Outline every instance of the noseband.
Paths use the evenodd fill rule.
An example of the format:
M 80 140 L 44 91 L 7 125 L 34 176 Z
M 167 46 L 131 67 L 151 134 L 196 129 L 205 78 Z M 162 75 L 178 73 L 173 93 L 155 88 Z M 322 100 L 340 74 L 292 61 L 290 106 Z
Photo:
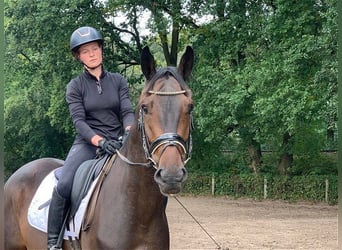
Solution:
M 184 165 L 191 159 L 192 147 L 192 138 L 191 133 L 193 129 L 193 121 L 192 112 L 190 115 L 189 138 L 185 140 L 179 135 L 175 133 L 165 133 L 161 135 L 152 142 L 150 143 L 145 130 L 143 111 L 142 109 L 139 110 L 138 127 L 141 132 L 144 152 L 145 153 L 145 157 L 148 161 L 148 163 L 135 163 L 130 161 L 125 157 L 118 151 L 117 152 L 119 157 L 127 163 L 131 165 L 138 165 L 142 166 L 158 168 L 158 164 L 151 156 L 160 148 L 162 148 L 161 155 L 168 146 L 176 146 L 182 155 L 182 158 Z M 148 91 L 149 94 L 153 94 L 157 95 L 168 96 L 178 95 L 186 93 L 186 90 L 180 90 L 182 91 L 166 92 L 152 91 Z

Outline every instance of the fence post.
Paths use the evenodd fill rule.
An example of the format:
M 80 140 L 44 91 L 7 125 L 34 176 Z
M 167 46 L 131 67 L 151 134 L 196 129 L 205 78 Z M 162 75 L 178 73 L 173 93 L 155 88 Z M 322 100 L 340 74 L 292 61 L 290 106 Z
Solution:
M 325 202 L 329 203 L 328 202 L 328 195 L 329 185 L 329 181 L 326 177 L 325 182 Z
M 215 177 L 213 173 L 212 175 L 212 185 L 211 190 L 213 196 L 215 193 Z
M 267 199 L 267 179 L 268 178 L 264 177 L 264 199 Z

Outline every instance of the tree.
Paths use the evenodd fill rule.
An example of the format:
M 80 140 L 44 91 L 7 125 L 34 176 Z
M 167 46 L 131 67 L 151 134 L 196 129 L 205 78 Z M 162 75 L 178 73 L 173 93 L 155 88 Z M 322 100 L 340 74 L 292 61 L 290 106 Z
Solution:
M 127 21 L 122 24 L 123 28 L 132 27 L 131 30 L 135 30 L 138 31 L 137 25 L 137 17 L 143 13 L 149 13 L 148 26 L 151 31 L 151 36 L 148 40 L 153 43 L 153 38 L 160 38 L 155 42 L 161 46 L 167 65 L 176 65 L 177 63 L 179 51 L 183 49 L 184 42 L 180 42 L 180 37 L 182 30 L 184 30 L 188 27 L 198 27 L 195 20 L 192 17 L 199 7 L 197 2 L 202 2 L 200 1 L 185 1 L 179 0 L 165 1 L 157 0 L 151 1 L 141 0 L 137 1 L 117 0 L 110 0 L 109 5 L 114 14 L 118 11 L 124 11 Z M 138 34 L 140 33 L 136 32 L 134 33 Z M 141 47 L 139 46 L 140 51 Z
M 69 41 L 72 31 L 82 25 L 91 25 L 101 30 L 108 46 L 121 43 L 115 42 L 119 35 L 109 28 L 111 24 L 107 22 L 102 14 L 103 4 L 95 1 L 56 1 L 52 2 L 19 0 L 15 2 L 5 0 L 6 34 L 6 50 L 5 61 L 6 75 L 5 104 L 5 164 L 10 173 L 24 163 L 45 156 L 64 158 L 73 137 L 74 132 L 65 100 L 65 86 L 81 69 L 79 63 L 72 59 L 69 47 Z M 132 48 L 124 44 L 120 47 L 106 46 L 105 51 L 106 55 L 115 55 L 105 57 L 106 69 L 118 71 L 120 66 L 126 63 L 137 65 L 136 61 L 125 60 Z M 139 58 L 137 51 L 134 58 Z M 120 68 L 125 70 L 125 66 Z
M 251 171 L 257 173 L 267 168 L 261 149 L 271 149 L 277 153 L 277 160 L 272 163 L 282 173 L 300 172 L 299 161 L 308 161 L 324 147 L 327 139 L 333 140 L 336 135 L 336 120 L 337 86 L 336 81 L 337 49 L 336 0 L 323 1 L 305 0 L 298 2 L 279 1 L 197 0 L 148 1 L 144 0 L 133 1 L 113 0 L 107 1 L 89 0 L 42 2 L 44 1 L 20 0 L 16 2 L 5 0 L 6 61 L 5 118 L 5 164 L 13 163 L 13 169 L 33 158 L 48 155 L 63 157 L 69 146 L 74 133 L 65 101 L 65 86 L 82 68 L 71 56 L 69 50 L 69 38 L 73 30 L 84 25 L 90 25 L 100 30 L 105 40 L 105 66 L 108 70 L 121 72 L 128 78 L 134 102 L 141 89 L 142 76 L 137 67 L 141 50 L 147 43 L 156 53 L 157 62 L 176 65 L 178 52 L 184 49 L 185 45 L 192 44 L 196 54 L 196 65 L 190 85 L 194 93 L 196 130 L 194 134 L 194 168 L 206 169 L 209 161 L 212 165 L 229 165 L 221 152 L 228 149 L 234 151 L 241 166 L 249 165 Z M 150 32 L 148 36 L 142 36 L 141 27 L 143 21 Z M 120 14 L 127 18 L 119 23 L 114 19 Z M 304 145 L 311 145 L 310 150 L 304 150 Z M 147 13 L 148 19 L 141 17 Z
M 242 145 L 250 154 L 250 167 L 253 172 L 257 172 L 261 161 L 260 143 L 254 139 L 256 133 L 256 129 L 252 121 L 256 118 L 251 107 L 256 96 L 249 89 L 249 78 L 246 82 L 242 73 L 247 64 L 249 50 L 253 47 L 256 40 L 260 40 L 260 32 L 261 28 L 259 20 L 262 10 L 262 5 L 253 2 L 249 5 L 244 1 L 230 1 L 229 5 L 224 1 L 219 1 L 219 6 L 226 6 L 223 8 L 214 8 L 212 14 L 216 22 L 212 22 L 195 32 L 197 38 L 196 43 L 197 49 L 201 54 L 203 59 L 199 58 L 198 67 L 204 70 L 196 72 L 196 81 L 199 85 L 204 83 L 203 79 L 197 77 L 203 75 L 204 79 L 210 77 L 215 80 L 208 79 L 208 84 L 205 80 L 206 90 L 197 97 L 200 107 L 200 111 L 211 109 L 211 111 L 200 114 L 200 119 L 204 121 L 203 128 L 211 126 L 216 123 L 219 127 L 215 131 L 211 130 L 204 131 L 202 132 L 211 134 L 209 138 L 227 138 L 234 130 L 242 140 Z M 215 117 L 214 122 L 211 117 Z
M 316 137 L 320 137 L 322 125 L 327 118 L 326 102 L 330 103 L 336 96 L 336 81 L 334 77 L 336 72 L 336 17 L 335 1 L 329 1 L 318 5 L 315 1 L 307 0 L 299 3 L 286 1 L 268 2 L 229 1 L 226 5 L 224 14 L 212 12 L 217 21 L 202 27 L 194 32 L 196 38 L 196 49 L 202 56 L 199 60 L 196 73 L 196 84 L 204 87 L 202 93 L 195 92 L 200 112 L 199 116 L 202 132 L 206 135 L 206 139 L 213 142 L 219 138 L 227 138 L 227 134 L 235 132 L 237 143 L 249 149 L 252 169 L 255 173 L 260 166 L 261 160 L 260 145 L 267 146 L 278 152 L 278 172 L 285 174 L 293 163 L 293 156 L 301 134 L 307 128 L 312 129 Z M 336 105 L 330 107 L 330 118 L 336 114 Z M 324 147 L 324 141 L 320 141 L 316 154 Z M 214 124 L 220 128 L 206 129 Z M 319 82 L 317 77 L 324 82 Z

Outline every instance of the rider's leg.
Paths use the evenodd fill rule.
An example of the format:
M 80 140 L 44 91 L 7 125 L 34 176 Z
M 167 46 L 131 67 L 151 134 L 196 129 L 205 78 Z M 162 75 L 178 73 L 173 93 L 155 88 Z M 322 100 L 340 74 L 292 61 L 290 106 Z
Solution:
M 94 159 L 96 155 L 96 147 L 92 146 L 88 144 L 74 144 L 71 148 L 63 166 L 61 174 L 58 183 L 53 192 L 52 199 L 50 205 L 49 211 L 48 222 L 47 243 L 48 249 L 61 249 L 61 246 L 57 246 L 58 237 L 61 232 L 64 221 L 68 210 L 70 205 L 70 199 L 73 180 L 75 174 L 77 169 L 81 164 L 83 162 L 90 159 Z

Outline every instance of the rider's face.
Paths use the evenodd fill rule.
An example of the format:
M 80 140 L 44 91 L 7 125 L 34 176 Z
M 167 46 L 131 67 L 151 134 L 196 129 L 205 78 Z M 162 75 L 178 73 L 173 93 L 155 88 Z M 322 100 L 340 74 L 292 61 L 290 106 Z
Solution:
M 78 51 L 79 56 L 79 60 L 83 62 L 86 65 L 91 68 L 91 67 L 95 67 L 102 63 L 102 47 L 97 43 L 99 42 L 90 42 L 92 43 L 88 43 L 81 46 Z

